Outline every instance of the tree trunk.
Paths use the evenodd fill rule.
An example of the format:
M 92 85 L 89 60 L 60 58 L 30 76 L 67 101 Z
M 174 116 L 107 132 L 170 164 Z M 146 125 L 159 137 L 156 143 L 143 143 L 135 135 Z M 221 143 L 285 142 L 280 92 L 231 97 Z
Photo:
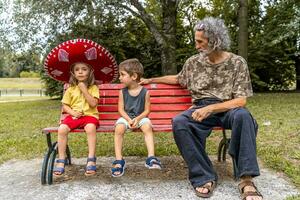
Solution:
M 140 17 L 142 19 L 149 30 L 153 35 L 157 43 L 160 47 L 161 51 L 161 57 L 162 69 L 161 71 L 163 75 L 173 74 L 177 74 L 176 55 L 176 27 L 177 9 L 179 1 L 177 0 L 160 0 L 162 11 L 162 26 L 160 29 L 158 26 L 149 14 L 138 0 L 130 0 L 131 5 L 132 5 L 139 11 L 137 13 L 127 6 L 123 5 L 124 8 L 128 10 L 136 16 Z
M 172 75 L 177 74 L 176 55 L 176 28 L 177 22 L 176 24 L 177 8 L 177 2 L 173 0 L 161 0 L 162 8 L 162 13 L 163 19 L 162 26 L 162 30 L 164 38 L 165 41 L 161 47 L 162 74 L 164 75 Z
M 239 0 L 239 23 L 238 42 L 238 54 L 244 58 L 246 61 L 248 58 L 248 0 Z

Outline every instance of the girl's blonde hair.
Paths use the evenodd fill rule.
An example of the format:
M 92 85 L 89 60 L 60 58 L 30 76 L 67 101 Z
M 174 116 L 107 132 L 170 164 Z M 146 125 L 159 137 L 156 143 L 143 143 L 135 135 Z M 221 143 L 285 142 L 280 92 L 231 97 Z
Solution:
M 74 67 L 78 64 L 83 64 L 85 65 L 90 69 L 89 74 L 87 81 L 87 86 L 89 87 L 95 84 L 94 70 L 93 69 L 89 64 L 81 62 L 75 62 L 77 63 L 73 63 L 70 68 L 70 72 L 71 76 L 70 74 L 69 84 L 71 84 L 71 86 L 76 86 L 78 84 L 78 80 L 76 79 L 74 71 Z

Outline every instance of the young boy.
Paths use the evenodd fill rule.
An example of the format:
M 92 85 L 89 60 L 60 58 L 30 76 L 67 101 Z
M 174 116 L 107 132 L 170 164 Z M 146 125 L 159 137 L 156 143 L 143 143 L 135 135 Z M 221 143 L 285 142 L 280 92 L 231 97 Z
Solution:
M 145 141 L 148 153 L 148 158 L 146 159 L 145 166 L 150 169 L 161 169 L 161 164 L 159 159 L 155 157 L 154 150 L 154 141 L 151 121 L 147 117 L 150 112 L 150 97 L 149 93 L 146 88 L 138 84 L 143 74 L 143 67 L 138 59 L 129 59 L 124 61 L 119 64 L 119 76 L 120 82 L 124 84 L 125 88 L 121 89 L 119 93 L 118 110 L 121 116 L 117 121 L 115 127 L 115 151 L 116 159 L 113 163 L 111 171 L 113 177 L 119 177 L 123 175 L 126 163 L 122 155 L 122 146 L 124 134 L 127 129 L 131 129 L 140 128 L 143 133 L 145 137 Z

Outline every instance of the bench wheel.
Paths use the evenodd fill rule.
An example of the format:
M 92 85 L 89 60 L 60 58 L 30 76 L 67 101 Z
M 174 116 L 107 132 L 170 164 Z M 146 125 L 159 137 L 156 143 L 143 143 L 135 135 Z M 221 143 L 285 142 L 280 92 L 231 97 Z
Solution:
M 57 153 L 57 142 L 55 142 L 53 146 L 52 151 L 50 155 L 48 165 L 47 176 L 48 180 L 48 184 L 51 185 L 53 181 L 53 170 L 56 157 Z
M 42 166 L 41 177 L 41 184 L 44 184 L 42 185 L 46 184 L 46 179 L 48 164 L 49 157 L 51 153 L 51 150 L 48 150 L 44 157 Z
M 218 160 L 219 162 L 223 161 L 222 162 L 226 161 L 226 155 L 228 147 L 229 147 L 230 139 L 224 138 L 223 137 L 219 144 L 218 151 Z

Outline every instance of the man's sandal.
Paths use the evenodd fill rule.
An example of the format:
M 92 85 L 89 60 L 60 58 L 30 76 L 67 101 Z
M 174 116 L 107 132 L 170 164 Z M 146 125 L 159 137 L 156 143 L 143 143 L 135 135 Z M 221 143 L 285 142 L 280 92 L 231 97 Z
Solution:
M 155 156 L 151 156 L 147 158 L 145 163 L 145 167 L 147 167 L 149 169 L 161 169 L 161 164 L 160 160 L 156 157 Z
M 53 170 L 53 175 L 57 177 L 59 177 L 63 175 L 65 171 L 65 165 L 67 161 L 64 159 L 58 159 L 57 158 L 56 163 L 62 163 L 64 164 L 63 167 L 55 167 Z
M 126 163 L 124 159 L 120 160 L 116 160 L 112 163 L 113 167 L 111 169 L 111 175 L 114 177 L 119 177 L 123 175 L 125 171 Z M 115 165 L 119 165 L 122 167 L 117 166 Z M 115 173 L 120 172 L 117 174 Z
M 204 185 L 195 187 L 194 190 L 195 192 L 198 197 L 207 198 L 211 197 L 216 186 L 216 181 L 210 181 L 212 182 L 208 182 L 205 184 Z M 209 191 L 207 193 L 203 193 L 198 191 L 197 188 L 205 188 Z M 208 185 L 208 183 L 213 183 L 210 185 Z
M 96 157 L 91 157 L 93 158 L 87 158 L 87 165 L 85 169 L 85 175 L 87 176 L 91 176 L 96 174 L 96 164 L 90 165 L 88 165 L 88 162 L 92 162 L 96 163 Z
M 244 181 L 243 181 L 238 185 L 240 194 L 241 194 L 241 199 L 244 200 L 247 198 L 245 197 L 252 196 L 258 196 L 263 198 L 263 195 L 259 192 L 257 188 L 252 181 L 248 180 Z M 257 191 L 252 191 L 244 192 L 244 188 L 247 186 L 250 186 L 254 188 Z

